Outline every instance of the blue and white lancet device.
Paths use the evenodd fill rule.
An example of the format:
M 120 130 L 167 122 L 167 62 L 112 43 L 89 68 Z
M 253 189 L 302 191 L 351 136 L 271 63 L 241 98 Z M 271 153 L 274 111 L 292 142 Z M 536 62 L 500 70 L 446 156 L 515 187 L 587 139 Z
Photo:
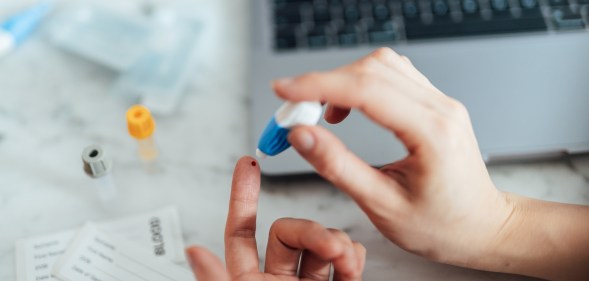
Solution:
M 276 112 L 261 135 L 256 152 L 257 158 L 264 158 L 268 156 L 273 156 L 277 155 L 290 147 L 290 144 L 287 139 L 290 130 L 296 126 L 301 125 L 316 125 L 320 120 L 322 113 L 322 106 L 320 102 L 285 102 Z

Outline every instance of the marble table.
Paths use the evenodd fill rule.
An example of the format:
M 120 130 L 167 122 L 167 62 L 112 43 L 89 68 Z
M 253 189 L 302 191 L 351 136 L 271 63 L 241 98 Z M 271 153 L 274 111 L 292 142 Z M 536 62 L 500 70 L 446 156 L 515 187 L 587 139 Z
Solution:
M 176 205 L 180 212 L 185 243 L 205 245 L 221 256 L 223 252 L 223 232 L 232 171 L 235 162 L 241 155 L 253 153 L 252 145 L 248 143 L 247 44 L 247 1 L 214 1 L 194 0 L 186 2 L 207 15 L 207 27 L 204 36 L 205 47 L 182 104 L 175 114 L 157 119 L 156 141 L 161 153 L 155 171 L 147 172 L 141 165 L 136 153 L 137 144 L 127 135 L 124 116 L 129 102 L 109 95 L 116 73 L 75 56 L 63 52 L 50 45 L 40 34 L 10 56 L 0 61 L 0 280 L 15 280 L 15 241 L 20 238 L 76 227 L 88 220 L 99 220 L 153 209 L 161 206 Z M 286 216 L 312 219 L 329 226 L 344 229 L 355 239 L 365 244 L 368 252 L 365 280 L 531 280 L 523 277 L 470 270 L 431 262 L 403 251 L 382 237 L 347 196 L 320 180 L 299 181 L 264 181 L 262 189 L 258 221 L 259 249 L 265 249 L 268 228 L 275 219 Z M 583 204 L 589 204 L 589 157 L 575 157 L 562 160 L 495 165 L 490 167 L 492 178 L 501 189 L 541 199 Z M 114 157 L 114 178 L 118 185 L 125 205 L 115 212 L 102 209 L 90 187 L 92 183 L 82 171 L 80 153 L 85 146 L 93 143 L 102 144 Z M 0 17 L 23 6 L 26 1 L 1 1 Z M 126 8 L 138 9 L 137 1 L 110 1 Z M 166 1 L 151 1 L 160 5 Z

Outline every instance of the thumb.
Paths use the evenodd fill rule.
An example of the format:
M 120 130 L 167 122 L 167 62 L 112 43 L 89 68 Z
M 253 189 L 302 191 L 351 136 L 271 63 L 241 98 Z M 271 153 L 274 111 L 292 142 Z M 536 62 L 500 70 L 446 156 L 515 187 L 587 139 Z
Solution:
M 291 131 L 288 140 L 301 156 L 313 166 L 319 174 L 347 194 L 366 211 L 373 210 L 379 206 L 388 206 L 399 203 L 402 199 L 401 195 L 405 192 L 397 182 L 380 171 L 370 166 L 347 149 L 343 143 L 334 135 L 324 128 L 315 126 L 298 126 Z
M 198 281 L 230 281 L 230 278 L 225 268 L 220 259 L 208 250 L 204 248 L 197 246 L 192 246 L 186 249 L 186 254 L 188 258 L 191 267 Z

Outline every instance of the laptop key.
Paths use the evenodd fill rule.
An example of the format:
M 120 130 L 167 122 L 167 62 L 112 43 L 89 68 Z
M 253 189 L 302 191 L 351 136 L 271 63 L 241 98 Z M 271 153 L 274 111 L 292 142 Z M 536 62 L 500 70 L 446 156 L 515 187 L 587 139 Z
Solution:
M 307 41 L 308 47 L 312 49 L 325 48 L 327 45 L 327 37 L 324 35 L 315 35 L 307 37 Z
M 450 10 L 449 9 L 448 3 L 444 0 L 433 0 L 435 1 L 431 2 L 431 9 L 432 11 L 435 16 L 444 16 L 448 15 Z
M 351 5 L 346 5 L 343 10 L 343 16 L 345 21 L 348 22 L 355 22 L 359 20 L 360 18 L 360 12 L 357 6 L 353 4 L 349 4 Z
M 313 7 L 313 13 L 314 17 L 313 17 L 315 22 L 327 22 L 331 20 L 330 8 L 328 4 L 324 2 L 317 2 Z
M 475 0 L 462 0 L 461 3 L 463 14 L 466 16 L 470 16 L 478 14 L 479 9 L 478 2 Z
M 452 23 L 452 18 L 450 12 L 450 8 L 448 2 L 445 0 L 434 0 L 430 2 L 430 6 L 432 13 L 433 16 L 430 21 L 426 22 L 429 24 Z M 418 25 L 421 21 L 421 19 L 418 19 Z
M 390 19 L 390 14 L 389 7 L 384 3 L 377 3 L 379 4 L 375 4 L 373 8 L 373 16 L 376 21 L 384 21 Z
M 477 19 L 465 20 L 459 23 L 448 23 L 427 25 L 417 22 L 406 22 L 406 35 L 409 40 L 437 38 L 494 34 L 509 33 L 542 30 L 546 30 L 546 26 L 543 18 L 539 17 L 532 17 L 528 18 L 521 18 L 499 19 L 490 21 L 488 20 Z
M 522 16 L 525 17 L 542 17 L 541 11 L 538 2 L 538 0 L 520 0 L 520 4 L 522 9 Z
M 337 36 L 338 38 L 338 44 L 343 47 L 348 47 L 357 45 L 359 42 L 359 38 L 358 31 L 355 25 L 349 24 L 347 24 L 339 31 Z
M 538 5 L 538 4 L 537 0 L 521 0 L 520 3 L 522 9 L 533 9 L 537 7 Z
M 512 17 L 509 7 L 509 3 L 508 0 L 490 0 L 490 4 L 492 11 L 492 18 L 495 19 L 507 19 Z
M 275 5 L 278 6 L 287 4 L 292 3 L 309 3 L 313 1 L 311 0 L 274 0 Z
M 574 13 L 567 7 L 557 7 L 552 10 L 553 21 L 555 28 L 562 30 L 563 29 L 578 29 L 586 27 L 580 14 Z
M 327 26 L 325 25 L 316 25 L 307 35 L 307 46 L 310 48 L 323 48 L 327 46 L 328 44 L 328 40 L 326 30 L 327 32 Z
M 403 2 L 402 6 L 402 10 L 403 14 L 406 19 L 414 19 L 419 17 L 419 9 L 417 4 L 416 1 L 412 0 L 407 0 Z
M 302 21 L 300 9 L 300 5 L 297 3 L 291 3 L 287 4 L 283 4 L 277 6 L 274 12 L 274 21 L 276 25 L 281 25 L 296 24 Z
M 370 43 L 375 44 L 379 44 L 393 42 L 396 38 L 395 24 L 391 21 L 386 21 L 384 22 L 375 22 L 368 30 L 368 36 Z
M 550 6 L 554 6 L 552 7 L 559 6 L 569 6 L 569 4 L 568 0 L 549 0 L 548 2 Z
M 310 3 L 313 1 L 311 0 L 274 0 L 274 9 L 280 9 L 284 8 L 289 5 L 293 5 L 292 6 L 296 5 L 300 5 L 306 3 Z
M 325 47 L 334 44 L 344 47 L 367 43 L 382 44 L 393 42 L 398 39 L 397 27 L 392 19 L 392 8 L 399 4 L 405 25 L 405 31 L 407 40 L 492 34 L 547 30 L 540 6 L 539 0 L 518 0 L 521 14 L 512 14 L 511 0 L 488 0 L 491 17 L 482 18 L 480 2 L 485 0 L 274 0 L 275 39 L 274 43 L 276 50 L 287 50 L 305 46 L 312 49 Z M 569 10 L 569 0 L 546 0 L 550 7 L 552 25 L 557 29 L 583 28 L 585 26 L 580 15 Z M 294 30 L 300 26 L 314 27 L 303 37 L 298 39 Z M 451 17 L 454 5 L 460 9 L 462 16 L 461 22 L 454 22 L 460 19 Z M 422 7 L 431 13 L 428 18 L 422 17 Z M 579 5 L 589 5 L 589 0 L 576 0 Z M 337 28 L 333 34 L 327 27 Z M 430 7 L 423 7 L 426 1 Z
M 286 27 L 277 28 L 275 31 L 275 49 L 280 50 L 286 50 L 293 49 L 297 47 L 297 42 L 295 32 L 295 28 L 290 26 Z
M 509 5 L 507 0 L 491 0 L 490 3 L 491 7 L 494 12 L 500 12 L 505 11 L 509 9 Z
M 406 36 L 408 40 L 421 39 L 428 39 L 446 37 L 450 37 L 457 36 L 459 29 L 459 25 L 451 23 L 447 24 L 441 24 L 437 23 L 433 24 L 425 24 L 420 21 L 405 21 L 405 30 Z
M 295 49 L 296 47 L 296 41 L 291 37 L 277 37 L 276 39 L 275 48 L 278 50 L 288 50 Z
M 542 18 L 543 16 L 539 5 L 538 0 L 520 0 L 521 10 L 521 17 L 530 18 Z

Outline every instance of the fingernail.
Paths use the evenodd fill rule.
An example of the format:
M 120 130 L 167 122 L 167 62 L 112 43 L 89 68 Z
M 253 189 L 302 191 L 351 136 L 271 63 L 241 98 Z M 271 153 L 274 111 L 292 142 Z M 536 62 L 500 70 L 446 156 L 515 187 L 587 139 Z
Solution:
M 294 148 L 301 153 L 306 153 L 310 151 L 314 148 L 315 144 L 315 140 L 312 134 L 309 132 L 305 130 L 302 130 L 298 131 L 294 131 L 289 137 L 289 141 Z
M 327 116 L 325 117 L 332 115 L 333 113 L 333 109 L 334 109 L 333 107 L 328 105 L 325 111 L 324 116 Z
M 294 79 L 292 78 L 280 78 L 282 79 L 275 80 L 275 85 L 279 86 L 280 87 L 286 87 L 293 83 Z

